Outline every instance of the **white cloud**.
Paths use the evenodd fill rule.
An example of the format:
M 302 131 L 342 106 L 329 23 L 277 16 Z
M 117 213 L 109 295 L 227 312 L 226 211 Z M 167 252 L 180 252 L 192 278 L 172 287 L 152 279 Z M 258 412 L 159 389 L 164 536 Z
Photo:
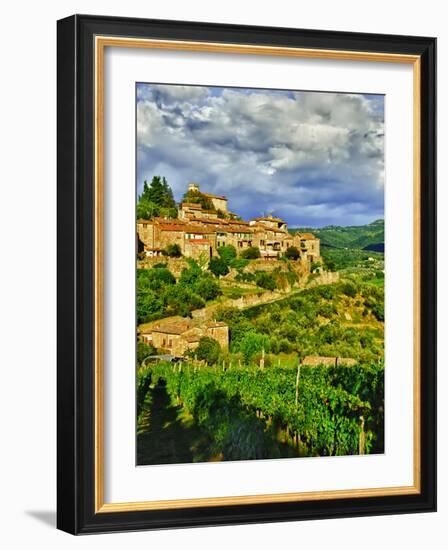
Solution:
M 378 108 L 378 98 L 374 102 L 361 95 L 310 92 L 276 93 L 260 90 L 216 89 L 201 87 L 140 85 L 138 89 L 137 119 L 139 187 L 144 177 L 151 178 L 157 166 L 167 166 L 172 175 L 171 182 L 177 194 L 184 190 L 188 179 L 199 181 L 209 190 L 229 195 L 236 210 L 239 206 L 246 214 L 255 211 L 254 196 L 259 197 L 260 208 L 278 209 L 280 195 L 286 194 L 295 208 L 296 216 L 288 206 L 289 215 L 299 224 L 301 215 L 315 219 L 339 213 L 345 203 L 350 210 L 358 203 L 364 209 L 367 217 L 382 215 L 384 176 L 383 149 L 384 145 L 382 112 Z

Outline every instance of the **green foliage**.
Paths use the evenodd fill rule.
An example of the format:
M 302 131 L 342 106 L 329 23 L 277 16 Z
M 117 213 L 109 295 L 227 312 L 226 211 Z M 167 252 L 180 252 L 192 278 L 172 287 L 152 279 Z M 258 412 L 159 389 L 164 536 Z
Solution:
M 198 279 L 197 279 L 193 285 L 193 289 L 195 293 L 201 297 L 205 301 L 213 300 L 221 294 L 220 288 L 218 283 L 211 274 L 206 272 L 202 272 Z
M 257 259 L 261 257 L 261 255 L 259 247 L 248 247 L 241 252 L 240 255 L 241 258 L 251 260 Z
M 240 272 L 242 272 L 247 265 L 249 264 L 249 260 L 241 258 L 236 258 L 230 261 L 230 266 Z
M 356 288 L 353 284 L 346 282 L 348 283 L 343 283 L 342 287 L 341 288 L 342 292 L 347 296 L 354 298 L 356 296 L 356 292 L 357 292 Z
M 218 248 L 218 253 L 220 257 L 227 265 L 231 265 L 232 261 L 237 258 L 237 253 L 236 248 L 232 245 L 226 245 Z
M 154 176 L 151 181 L 150 186 L 145 179 L 142 194 L 138 197 L 137 208 L 137 218 L 148 219 L 158 216 L 163 216 L 171 218 L 177 217 L 177 210 L 172 191 L 165 178 L 166 177 Z
M 136 352 L 137 364 L 138 366 L 141 365 L 145 358 L 149 356 L 154 355 L 156 351 L 154 347 L 145 343 L 138 341 L 137 344 L 137 354 Z
M 199 191 L 191 189 L 184 194 L 182 203 L 200 204 L 204 210 L 215 211 L 213 203 L 211 199 Z
M 384 268 L 384 254 L 377 252 L 368 252 L 357 249 L 340 249 L 321 246 L 321 254 L 323 258 L 327 271 L 340 271 L 354 268 L 367 270 L 371 270 L 373 277 L 373 272 L 382 271 Z
M 205 361 L 208 365 L 217 363 L 221 350 L 219 343 L 214 339 L 210 337 L 205 336 L 200 339 L 198 346 L 194 352 L 197 359 Z
M 331 272 L 335 272 L 336 270 L 336 264 L 334 261 L 329 259 L 325 261 L 325 267 L 327 271 Z
M 272 291 L 276 290 L 276 280 L 274 274 L 263 271 L 257 271 L 255 275 L 255 281 L 258 286 L 264 289 Z
M 224 276 L 228 274 L 229 273 L 229 269 L 228 265 L 224 259 L 215 257 L 212 257 L 210 260 L 208 269 L 217 277 Z
M 191 260 L 188 267 L 183 270 L 177 284 L 175 278 L 167 268 L 161 267 L 150 269 L 137 269 L 137 316 L 138 324 L 173 315 L 190 316 L 192 311 L 204 307 L 206 301 L 215 299 L 220 293 L 219 285 L 211 273 L 202 271 L 196 262 Z
M 269 352 L 270 350 L 270 341 L 268 336 L 253 331 L 249 331 L 251 332 L 246 333 L 239 344 L 239 349 L 243 356 L 246 362 L 249 363 L 255 354 L 262 351 Z
M 187 261 L 189 267 L 182 270 L 180 278 L 178 282 L 187 286 L 193 284 L 201 277 L 202 271 L 197 262 L 190 258 Z
M 300 258 L 301 256 L 300 252 L 298 248 L 294 246 L 289 246 L 291 247 L 288 247 L 285 253 L 285 257 L 292 260 L 296 260 Z
M 221 368 L 213 367 L 195 370 L 187 366 L 180 371 L 167 364 L 158 364 L 152 368 L 152 380 L 166 380 L 166 389 L 173 403 L 179 403 L 210 435 L 213 442 L 211 451 L 223 453 L 224 459 L 274 458 L 279 455 L 279 449 L 272 444 L 280 427 L 300 436 L 303 445 L 302 454 L 326 456 L 357 454 L 360 434 L 360 416 L 365 418 L 366 453 L 384 453 L 384 368 L 380 365 L 360 365 L 349 367 L 302 367 L 297 404 L 295 399 L 296 367 L 271 367 L 261 370 L 257 367 L 234 367 L 223 372 Z M 264 421 L 256 417 L 256 412 L 262 413 Z
M 148 288 L 152 290 L 160 290 L 167 285 L 174 285 L 176 282 L 176 280 L 172 273 L 166 268 L 159 268 L 155 269 L 137 269 L 137 284 L 139 289 L 143 289 Z
M 170 257 L 181 257 L 182 253 L 180 247 L 177 243 L 173 243 L 175 244 L 168 244 L 164 250 L 162 251 L 163 255 Z
M 137 425 L 139 429 L 143 423 L 145 414 L 148 414 L 152 403 L 152 394 L 150 390 L 149 390 L 152 378 L 152 374 L 150 368 L 145 368 L 137 370 Z
M 384 219 L 379 219 L 369 224 L 360 226 L 336 226 L 332 225 L 321 228 L 298 228 L 290 231 L 307 232 L 311 232 L 321 240 L 321 245 L 328 246 L 335 248 L 362 249 L 370 245 L 376 245 L 384 242 Z
M 383 288 L 368 284 L 343 283 L 323 285 L 308 289 L 277 302 L 255 306 L 242 311 L 225 308 L 218 310 L 216 318 L 229 324 L 230 338 L 230 348 L 232 352 L 240 352 L 240 343 L 246 333 L 253 331 L 270 337 L 272 353 L 296 353 L 302 356 L 309 355 L 340 357 L 350 357 L 365 363 L 382 361 L 384 351 L 384 328 L 381 322 L 381 305 L 384 309 L 384 293 Z M 346 312 L 351 312 L 352 321 L 347 321 L 345 317 Z

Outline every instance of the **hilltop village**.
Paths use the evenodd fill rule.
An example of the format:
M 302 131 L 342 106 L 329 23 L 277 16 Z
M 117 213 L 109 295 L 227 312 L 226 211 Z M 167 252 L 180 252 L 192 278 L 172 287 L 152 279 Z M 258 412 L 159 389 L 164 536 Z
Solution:
M 189 183 L 187 196 L 204 195 L 213 208 L 205 209 L 201 203 L 184 202 L 180 205 L 177 218 L 169 219 L 158 217 L 149 220 L 137 219 L 137 227 L 139 250 L 149 257 L 161 256 L 168 245 L 178 245 L 183 256 L 195 259 L 205 256 L 210 257 L 217 256 L 219 247 L 233 245 L 239 254 L 247 248 L 254 247 L 259 248 L 261 259 L 270 260 L 278 259 L 290 247 L 299 248 L 301 261 L 310 265 L 313 262 L 320 261 L 320 240 L 310 233 L 299 233 L 291 234 L 288 230 L 286 222 L 272 215 L 259 217 L 246 221 L 239 219 L 236 214 L 228 210 L 228 199 L 224 196 L 219 196 L 201 192 L 198 184 Z
M 298 268 L 303 272 L 309 273 L 313 262 L 320 262 L 320 240 L 310 233 L 289 233 L 285 220 L 271 215 L 254 218 L 248 221 L 244 221 L 228 209 L 228 198 L 202 192 L 197 183 L 190 183 L 183 201 L 177 210 L 177 217 L 155 217 L 137 220 L 137 236 L 139 257 L 154 261 L 161 256 L 167 256 L 167 250 L 176 245 L 179 256 L 196 260 L 212 259 L 219 256 L 219 248 L 232 245 L 240 258 L 249 249 L 257 249 L 257 266 L 268 271 L 276 268 L 279 259 L 292 247 L 298 252 L 296 259 Z M 187 352 L 197 349 L 202 338 L 207 337 L 216 340 L 224 351 L 229 346 L 229 328 L 227 324 L 203 315 L 198 318 L 185 318 L 176 316 L 148 324 L 139 330 L 140 341 L 157 349 L 161 350 L 173 357 L 183 357 Z M 255 295 L 254 300 L 263 300 Z M 268 299 L 272 296 L 265 292 Z

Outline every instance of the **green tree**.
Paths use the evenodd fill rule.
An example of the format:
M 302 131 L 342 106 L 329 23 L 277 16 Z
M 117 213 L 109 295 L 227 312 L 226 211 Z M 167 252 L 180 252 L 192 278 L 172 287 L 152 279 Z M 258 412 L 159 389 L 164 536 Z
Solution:
M 155 351 L 156 351 L 154 347 L 143 342 L 138 341 L 140 342 L 137 342 L 137 362 L 139 365 L 143 362 L 146 357 L 153 355 L 155 355 Z
M 210 337 L 205 336 L 200 338 L 198 346 L 195 351 L 196 356 L 199 360 L 203 360 L 209 365 L 217 363 L 221 350 L 219 343 L 214 339 Z
M 202 273 L 199 279 L 194 283 L 193 288 L 194 292 L 203 299 L 207 301 L 215 298 L 221 293 L 219 285 L 215 278 L 209 273 Z
M 176 204 L 171 187 L 169 186 L 165 177 L 163 177 L 162 180 L 162 200 L 163 202 L 162 206 L 169 209 L 172 208 L 176 208 Z
M 192 285 L 201 277 L 202 271 L 197 262 L 190 258 L 188 258 L 187 261 L 189 267 L 182 270 L 179 280 L 180 284 L 188 286 L 188 285 Z
M 300 257 L 300 252 L 298 248 L 294 246 L 289 246 L 291 247 L 288 247 L 285 253 L 285 256 L 289 259 L 294 260 L 298 260 Z
M 222 258 L 218 258 L 214 257 L 210 260 L 208 269 L 216 276 L 218 277 L 227 275 L 229 273 L 229 269 L 227 264 Z
M 199 191 L 194 189 L 190 189 L 184 194 L 182 202 L 185 203 L 200 204 L 204 210 L 208 210 L 215 211 L 213 203 L 211 199 Z
M 228 265 L 230 265 L 232 261 L 233 260 L 237 257 L 237 253 L 236 248 L 232 245 L 226 245 L 218 248 L 218 253 L 221 259 Z
M 172 191 L 165 177 L 154 176 L 149 185 L 145 179 L 142 194 L 139 196 L 137 206 L 137 218 L 149 219 L 161 215 L 168 217 L 177 217 L 177 211 L 176 205 Z
M 177 243 L 173 243 L 175 244 L 168 244 L 163 251 L 162 250 L 163 255 L 170 257 L 181 257 L 182 253 L 180 247 Z
M 266 352 L 270 352 L 270 340 L 268 336 L 263 334 L 258 333 L 254 331 L 251 331 L 246 333 L 240 342 L 239 346 L 240 350 L 243 355 L 246 362 L 250 362 L 253 356 L 263 350 Z
M 248 247 L 248 248 L 244 250 L 240 253 L 240 257 L 246 259 L 251 259 L 249 260 L 257 259 L 261 257 L 261 255 L 259 247 Z
M 138 203 L 136 209 L 137 219 L 151 219 L 160 215 L 160 208 L 154 203 L 145 198 L 139 197 Z
M 273 274 L 262 271 L 258 271 L 255 276 L 255 281 L 258 286 L 267 290 L 274 291 L 276 288 L 276 280 Z

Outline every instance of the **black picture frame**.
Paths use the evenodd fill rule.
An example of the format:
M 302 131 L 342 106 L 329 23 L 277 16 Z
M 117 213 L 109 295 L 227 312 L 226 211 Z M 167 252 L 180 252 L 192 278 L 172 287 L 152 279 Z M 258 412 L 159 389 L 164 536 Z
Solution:
M 57 409 L 58 425 L 57 490 L 58 494 L 57 525 L 59 529 L 75 534 L 135 530 L 348 517 L 436 511 L 436 123 L 436 38 L 263 27 L 78 15 L 57 21 L 57 81 L 58 103 L 57 109 L 58 247 L 58 356 Z M 421 196 L 420 219 L 421 250 L 420 327 L 422 367 L 420 371 L 421 403 L 421 481 L 419 494 L 379 496 L 286 502 L 95 513 L 95 380 L 94 376 L 95 278 L 95 217 L 94 176 L 95 154 L 94 102 L 94 39 L 96 35 L 284 47 L 416 55 L 421 60 L 421 132 L 420 136 Z

